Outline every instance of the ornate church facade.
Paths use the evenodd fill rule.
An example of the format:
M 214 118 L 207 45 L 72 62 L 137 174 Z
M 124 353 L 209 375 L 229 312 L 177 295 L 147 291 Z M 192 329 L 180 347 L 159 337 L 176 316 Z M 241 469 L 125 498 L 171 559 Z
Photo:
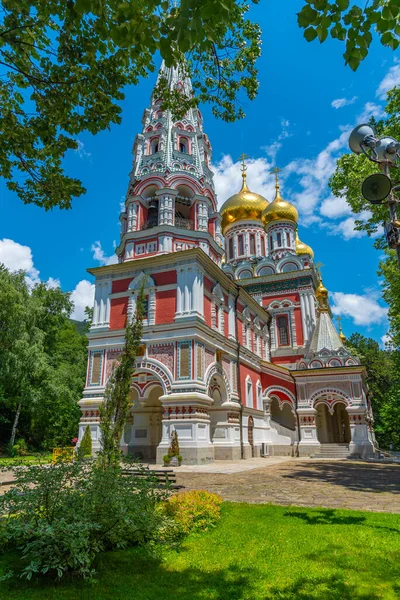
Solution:
M 89 423 L 95 450 L 100 448 L 99 411 L 108 378 L 123 348 L 126 322 L 135 317 L 137 296 L 144 284 L 145 298 L 144 336 L 131 385 L 132 406 L 121 444 L 123 451 L 148 461 L 161 462 L 169 447 L 172 431 L 176 430 L 184 462 L 194 464 L 264 455 L 322 456 L 333 449 L 343 455 L 371 455 L 375 448 L 365 370 L 344 346 L 344 335 L 333 326 L 327 291 L 316 268 L 312 249 L 298 239 L 298 210 L 282 197 L 276 172 L 276 196 L 271 202 L 248 188 L 244 160 L 242 189 L 226 200 L 218 211 L 211 167 L 211 144 L 203 128 L 201 111 L 194 107 L 179 121 L 161 110 L 161 101 L 153 94 L 150 107 L 144 111 L 142 132 L 137 135 L 133 149 L 133 165 L 121 222 L 118 263 L 88 270 L 95 278 L 95 298 L 92 325 L 89 334 L 89 353 L 86 385 L 81 402 L 80 439 Z M 171 87 L 190 93 L 190 81 L 180 78 L 179 70 L 161 68 Z

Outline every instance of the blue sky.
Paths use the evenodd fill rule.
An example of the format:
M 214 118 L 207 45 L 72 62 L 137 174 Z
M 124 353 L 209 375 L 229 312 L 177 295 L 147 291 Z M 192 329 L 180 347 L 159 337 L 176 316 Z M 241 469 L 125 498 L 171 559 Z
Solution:
M 271 200 L 273 196 L 273 178 L 268 171 L 277 164 L 282 170 L 283 196 L 297 205 L 300 214 L 299 237 L 314 248 L 316 261 L 322 261 L 324 282 L 330 291 L 334 313 L 343 315 L 343 325 L 346 335 L 356 330 L 380 340 L 387 330 L 386 309 L 380 298 L 380 286 L 376 272 L 380 253 L 372 247 L 373 240 L 353 230 L 353 217 L 345 203 L 329 198 L 328 180 L 334 169 L 336 158 L 347 151 L 348 129 L 368 116 L 382 114 L 385 91 L 390 85 L 400 81 L 400 67 L 393 53 L 376 42 L 367 58 L 356 73 L 344 66 L 342 45 L 336 41 L 306 43 L 297 25 L 296 14 L 303 4 L 300 0 L 285 3 L 262 0 L 251 12 L 252 18 L 260 23 L 263 31 L 263 55 L 259 62 L 260 91 L 255 102 L 245 101 L 246 119 L 231 125 L 215 120 L 208 106 L 202 108 L 206 130 L 213 146 L 213 159 L 220 204 L 240 187 L 239 156 L 243 151 L 250 156 L 248 178 L 250 188 Z M 74 201 L 72 210 L 47 212 L 35 206 L 26 206 L 0 182 L 0 197 L 2 216 L 0 231 L 0 259 L 11 268 L 25 268 L 32 280 L 49 280 L 54 285 L 59 281 L 63 290 L 72 291 L 76 306 L 75 316 L 82 318 L 84 305 L 89 303 L 92 293 L 91 276 L 86 273 L 86 268 L 109 262 L 119 235 L 118 219 L 121 199 L 125 196 L 132 157 L 132 145 L 155 80 L 155 75 L 126 91 L 122 124 L 95 136 L 79 135 L 80 149 L 67 155 L 66 166 L 69 174 L 81 179 L 87 189 L 87 195 Z

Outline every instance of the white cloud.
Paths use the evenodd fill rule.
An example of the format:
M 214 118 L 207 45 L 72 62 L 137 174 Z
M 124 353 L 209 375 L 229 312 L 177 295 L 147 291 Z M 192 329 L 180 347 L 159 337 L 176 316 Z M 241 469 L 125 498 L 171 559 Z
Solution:
M 386 320 L 388 309 L 378 304 L 375 292 L 368 291 L 364 295 L 352 294 L 348 294 L 341 292 L 334 292 L 331 294 L 334 304 L 331 311 L 336 315 L 343 315 L 352 319 L 356 325 L 365 326 L 382 323 Z
M 224 155 L 220 161 L 212 166 L 214 174 L 214 181 L 218 198 L 218 202 L 219 206 L 232 195 L 236 193 L 240 190 L 242 183 L 240 165 L 239 161 L 234 163 L 230 155 Z M 253 159 L 247 161 L 247 184 L 251 190 L 265 197 L 270 201 L 274 196 L 274 181 L 270 171 L 273 166 L 273 162 L 263 158 Z
M 46 283 L 48 287 L 54 289 L 59 288 L 61 284 L 59 279 L 58 278 L 54 278 L 50 277 L 49 278 Z
M 386 95 L 389 90 L 398 85 L 400 85 L 400 63 L 396 62 L 396 64 L 391 67 L 381 82 L 376 92 L 376 95 L 379 99 L 384 100 L 386 99 Z
M 358 98 L 357 96 L 353 96 L 351 99 L 341 98 L 336 99 L 332 101 L 331 106 L 336 109 L 337 109 L 341 108 L 345 106 L 354 104 Z
M 34 266 L 31 248 L 18 243 L 10 239 L 5 238 L 0 241 L 0 263 L 2 263 L 11 271 L 17 271 L 21 270 L 26 272 L 26 281 L 28 286 L 31 287 L 40 282 L 39 271 Z
M 340 217 L 353 213 L 345 197 L 336 197 L 332 195 L 322 201 L 321 205 L 320 210 L 321 215 L 334 219 Z
M 93 252 L 93 259 L 99 261 L 101 265 L 107 265 L 116 264 L 118 261 L 118 257 L 114 254 L 110 256 L 106 256 L 102 248 L 100 241 L 96 241 L 91 247 L 91 251 Z
M 364 106 L 363 110 L 357 119 L 357 123 L 364 123 L 369 121 L 373 117 L 377 119 L 384 117 L 385 112 L 382 106 L 376 104 L 372 102 L 367 102 Z
M 81 159 L 91 159 L 92 155 L 91 153 L 85 150 L 85 146 L 83 142 L 82 141 L 78 139 L 77 142 L 78 146 L 76 150 L 75 151 Z
M 81 280 L 76 286 L 71 295 L 71 300 L 74 304 L 74 309 L 71 318 L 81 321 L 85 319 L 85 309 L 88 305 L 92 309 L 94 302 L 95 285 L 87 280 Z

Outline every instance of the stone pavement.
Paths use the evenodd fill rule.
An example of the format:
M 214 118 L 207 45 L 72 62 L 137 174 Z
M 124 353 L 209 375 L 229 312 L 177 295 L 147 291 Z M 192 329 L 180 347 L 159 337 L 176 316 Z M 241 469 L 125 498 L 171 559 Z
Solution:
M 400 464 L 383 464 L 349 460 L 283 459 L 268 458 L 241 461 L 242 469 L 238 471 L 237 463 L 226 464 L 224 468 L 220 463 L 194 467 L 181 467 L 176 470 L 178 484 L 184 485 L 186 489 L 203 489 L 220 494 L 226 500 L 230 501 L 256 503 L 274 503 L 284 505 L 351 509 L 400 513 Z M 256 468 L 250 468 L 251 463 Z

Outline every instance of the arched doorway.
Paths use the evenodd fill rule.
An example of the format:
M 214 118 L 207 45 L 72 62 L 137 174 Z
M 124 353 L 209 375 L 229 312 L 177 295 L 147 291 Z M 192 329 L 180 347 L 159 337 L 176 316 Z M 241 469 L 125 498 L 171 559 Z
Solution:
M 336 402 L 332 410 L 326 403 L 322 402 L 317 404 L 315 408 L 317 412 L 316 417 L 317 433 L 318 439 L 321 444 L 328 443 L 344 443 L 348 444 L 351 440 L 349 416 L 346 409 L 346 405 L 342 402 Z
M 162 433 L 162 425 L 163 407 L 160 398 L 163 394 L 163 390 L 160 384 L 154 382 L 140 390 L 136 385 L 131 388 L 131 394 L 132 406 L 124 434 L 124 441 L 128 448 L 128 454 L 134 457 L 147 462 L 156 462 L 156 456 L 157 448 L 161 441 Z
M 251 448 L 251 456 L 254 457 L 254 420 L 252 416 L 250 415 L 248 419 L 248 441 Z
M 280 403 L 277 397 L 272 397 L 270 404 L 270 425 L 280 434 L 289 437 L 293 442 L 296 441 L 297 436 L 296 431 L 296 420 L 291 405 L 287 402 Z

